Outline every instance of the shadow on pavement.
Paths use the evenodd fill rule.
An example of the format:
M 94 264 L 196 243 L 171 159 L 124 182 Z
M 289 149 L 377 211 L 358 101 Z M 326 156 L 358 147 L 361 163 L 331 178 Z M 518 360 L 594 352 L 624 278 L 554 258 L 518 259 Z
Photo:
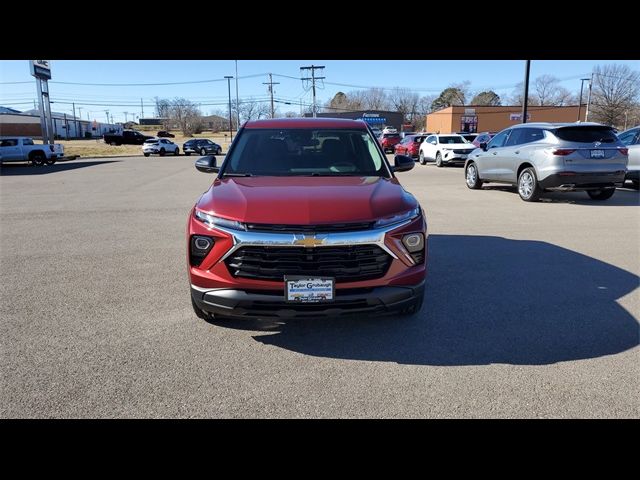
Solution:
M 61 163 L 57 163 L 50 166 L 34 166 L 24 163 L 3 163 L 0 169 L 0 175 L 3 176 L 30 175 L 39 175 L 48 174 L 65 171 L 88 167 L 104 164 L 119 162 L 119 160 L 104 160 L 102 161 L 72 161 Z
M 590 199 L 586 192 L 544 192 L 539 201 L 545 203 L 567 203 L 581 205 L 610 206 L 640 206 L 640 196 L 637 190 L 630 188 L 623 187 L 617 188 L 615 193 L 610 199 L 603 201 L 599 201 Z M 493 190 L 502 191 L 518 195 L 516 186 L 492 184 L 483 186 L 483 190 Z
M 407 317 L 293 319 L 289 320 L 213 320 L 214 324 L 222 327 L 264 331 L 253 338 L 262 343 L 313 356 L 422 365 L 482 365 L 495 363 L 533 365 L 592 358 L 619 353 L 639 345 L 640 333 L 638 321 L 615 301 L 639 286 L 639 277 L 629 272 L 587 256 L 545 242 L 513 240 L 491 236 L 431 235 L 429 245 L 429 270 L 424 308 L 419 314 Z

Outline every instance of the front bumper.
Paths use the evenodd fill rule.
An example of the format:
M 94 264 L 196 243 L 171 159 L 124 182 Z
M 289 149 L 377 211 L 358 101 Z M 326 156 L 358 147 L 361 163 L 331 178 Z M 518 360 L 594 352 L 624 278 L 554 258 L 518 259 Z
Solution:
M 576 190 L 595 190 L 603 188 L 612 188 L 617 186 L 621 186 L 624 181 L 626 172 L 622 170 L 613 172 L 599 172 L 581 173 L 569 174 L 572 172 L 563 172 L 550 175 L 539 181 L 540 187 L 544 189 L 569 191 Z
M 443 161 L 443 162 L 448 163 L 465 163 L 467 159 L 469 154 L 460 154 L 452 152 L 446 152 L 442 155 Z
M 228 289 L 213 289 L 207 290 L 191 285 L 191 295 L 196 305 L 203 311 L 217 315 L 239 318 L 281 318 L 338 316 L 360 314 L 381 314 L 397 312 L 411 306 L 418 299 L 424 295 L 425 281 L 416 285 L 406 286 L 388 286 L 369 288 L 336 290 L 336 296 L 334 302 L 302 304 L 285 302 L 284 291 L 274 291 L 258 292 L 254 290 Z

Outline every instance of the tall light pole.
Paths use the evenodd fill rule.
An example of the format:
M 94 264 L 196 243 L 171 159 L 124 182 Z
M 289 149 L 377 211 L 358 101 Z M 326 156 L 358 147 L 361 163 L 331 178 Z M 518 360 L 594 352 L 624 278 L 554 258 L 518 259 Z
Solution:
M 587 78 L 583 78 L 585 79 L 581 79 L 581 87 L 579 101 L 579 107 L 577 121 L 580 121 L 581 109 L 582 104 L 583 92 L 584 81 L 588 81 L 591 79 Z
M 230 80 L 235 77 L 231 76 L 225 76 L 225 77 L 228 81 L 228 96 L 229 118 L 229 123 L 230 141 L 234 140 L 233 139 L 232 128 L 232 118 L 231 99 Z
M 237 122 L 236 129 L 239 129 L 240 125 L 240 117 L 239 104 L 238 83 L 238 62 L 239 61 L 235 60 L 235 78 L 236 96 Z
M 530 64 L 530 60 L 526 60 L 525 76 L 524 87 L 524 94 L 522 114 L 522 123 L 527 123 L 528 96 L 529 88 Z

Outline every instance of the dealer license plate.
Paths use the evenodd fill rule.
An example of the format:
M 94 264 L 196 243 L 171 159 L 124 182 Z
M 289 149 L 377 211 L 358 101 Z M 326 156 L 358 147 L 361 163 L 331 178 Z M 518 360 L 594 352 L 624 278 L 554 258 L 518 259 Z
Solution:
M 603 158 L 605 157 L 605 153 L 604 150 L 599 149 L 597 150 L 591 150 L 591 158 Z
M 329 302 L 334 300 L 335 292 L 335 282 L 333 278 L 323 277 L 317 277 L 313 278 L 294 276 L 285 276 L 286 292 L 286 301 L 291 302 L 310 303 Z

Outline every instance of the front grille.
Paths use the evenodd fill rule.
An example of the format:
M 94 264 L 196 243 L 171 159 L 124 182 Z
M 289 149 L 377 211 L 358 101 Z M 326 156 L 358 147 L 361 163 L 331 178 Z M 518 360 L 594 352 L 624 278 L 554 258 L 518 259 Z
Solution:
M 467 154 L 471 152 L 469 150 L 455 149 L 454 148 L 453 153 L 458 154 Z
M 268 224 L 246 224 L 247 230 L 259 232 L 298 233 L 306 233 L 345 232 L 369 230 L 373 227 L 373 222 L 360 222 L 356 223 L 343 223 L 331 224 L 309 225 Z
M 303 247 L 272 247 L 250 246 L 241 247 L 226 259 L 225 263 L 231 274 L 235 277 L 283 281 L 285 275 L 298 275 L 314 277 L 333 277 L 338 282 L 359 281 L 380 278 L 386 274 L 392 259 L 386 252 L 376 245 L 352 245 L 350 246 L 322 247 L 309 248 Z

